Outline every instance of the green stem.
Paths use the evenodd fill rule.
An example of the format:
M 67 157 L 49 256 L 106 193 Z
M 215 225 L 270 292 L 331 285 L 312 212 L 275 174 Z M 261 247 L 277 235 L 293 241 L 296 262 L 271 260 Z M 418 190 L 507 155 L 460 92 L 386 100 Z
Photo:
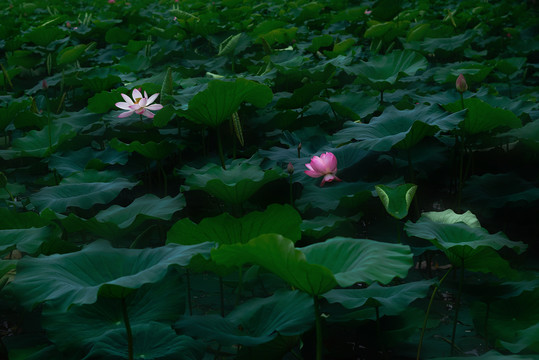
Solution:
M 419 341 L 417 355 L 416 360 L 419 360 L 420 358 L 421 351 L 424 335 L 426 328 L 429 315 L 433 301 L 437 291 L 447 276 L 451 271 L 453 268 L 451 267 L 446 273 L 435 287 L 431 296 L 427 309 L 422 328 Z
M 461 259 L 461 271 L 459 283 L 458 293 L 456 302 L 455 313 L 455 317 L 452 331 L 451 346 L 451 356 L 453 356 L 454 355 L 455 345 L 456 325 L 457 327 L 458 318 L 460 307 L 461 297 L 462 291 L 462 287 L 464 280 L 464 259 Z
M 224 290 L 223 277 L 221 276 L 219 276 L 220 297 L 220 308 L 221 316 L 224 317 L 225 310 L 224 299 Z
M 465 106 L 463 94 L 464 93 L 460 92 L 461 104 L 462 110 L 466 109 L 465 108 Z
M 315 316 L 316 341 L 316 360 L 322 360 L 322 351 L 323 347 L 322 338 L 322 327 L 321 322 L 320 307 L 319 300 L 317 295 L 313 295 L 314 306 Z
M 238 281 L 238 285 L 237 292 L 236 301 L 235 305 L 238 305 L 241 299 L 241 295 L 243 290 L 243 277 L 242 268 L 240 265 L 239 270 L 238 277 L 239 277 Z
M 464 177 L 464 165 L 465 143 L 465 139 L 463 135 L 462 138 L 460 142 L 459 141 L 460 146 L 459 153 L 459 175 L 457 187 L 457 209 L 460 209 L 461 200 Z
M 292 173 L 291 175 L 290 173 L 289 178 L 289 184 L 290 202 L 291 206 L 294 207 L 293 189 Z
M 187 299 L 189 315 L 192 316 L 193 312 L 192 311 L 192 296 L 191 291 L 190 274 L 189 269 L 186 269 L 186 273 L 187 291 Z
M 133 345 L 133 337 L 129 319 L 127 309 L 125 298 L 121 298 L 122 304 L 122 310 L 124 322 L 127 334 L 128 346 L 128 358 L 129 360 L 133 360 L 134 358 Z
M 218 149 L 220 159 L 221 163 L 223 169 L 226 170 L 226 168 L 223 150 L 222 143 L 222 141 L 220 129 L 219 125 L 216 129 L 217 133 Z

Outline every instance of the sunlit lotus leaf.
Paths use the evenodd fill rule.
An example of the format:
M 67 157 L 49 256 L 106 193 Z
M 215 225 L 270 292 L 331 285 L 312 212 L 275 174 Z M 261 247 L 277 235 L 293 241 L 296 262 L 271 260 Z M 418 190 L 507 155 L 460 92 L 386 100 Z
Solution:
M 527 245 L 521 242 L 516 242 L 509 240 L 503 233 L 490 234 L 484 229 L 475 225 L 473 227 L 465 223 L 461 222 L 458 218 L 454 218 L 455 223 L 443 223 L 429 219 L 430 213 L 428 212 L 423 214 L 419 220 L 415 223 L 408 221 L 405 226 L 405 230 L 409 236 L 414 236 L 429 240 L 446 254 L 451 262 L 456 266 L 463 266 L 469 270 L 484 272 L 491 272 L 501 277 L 514 277 L 518 274 L 508 266 L 508 262 L 501 257 L 496 251 L 504 247 L 509 247 L 518 253 L 522 253 L 526 249 Z M 437 213 L 433 212 L 434 217 Z
M 358 80 L 362 83 L 368 84 L 381 91 L 391 88 L 397 81 L 401 77 L 407 75 L 413 75 L 420 70 L 426 69 L 428 62 L 422 55 L 414 51 L 409 51 L 395 50 L 386 55 L 378 55 L 370 58 L 368 62 L 363 61 L 359 64 L 354 66 L 353 70 L 358 76 Z
M 216 249 L 212 250 L 212 259 L 218 264 L 230 266 L 240 266 L 246 263 L 255 264 L 259 265 L 274 273 L 293 286 L 311 295 L 316 295 L 323 294 L 337 285 L 335 277 L 327 267 L 320 265 L 307 262 L 305 255 L 303 252 L 295 248 L 292 241 L 276 234 L 266 234 L 255 238 L 244 244 L 223 245 Z
M 465 112 L 463 111 L 452 114 L 445 112 L 436 105 L 431 106 L 418 106 L 411 110 L 399 110 L 393 106 L 386 108 L 383 114 L 378 117 L 373 118 L 368 124 L 351 122 L 347 122 L 344 129 L 340 131 L 333 136 L 333 141 L 336 145 L 348 142 L 353 139 L 358 140 L 357 146 L 364 149 L 378 151 L 387 151 L 394 147 L 401 149 L 409 149 L 415 145 L 425 137 L 434 135 L 440 131 L 447 131 L 455 129 L 464 119 Z
M 314 323 L 314 312 L 313 299 L 305 293 L 298 291 L 286 291 L 282 290 L 267 298 L 259 299 L 252 299 L 238 306 L 229 314 L 225 318 L 218 315 L 190 316 L 183 316 L 173 327 L 189 335 L 208 340 L 214 340 L 223 345 L 230 345 L 239 344 L 247 346 L 252 346 L 269 342 L 279 335 L 298 335 L 307 331 Z
M 151 322 L 144 324 L 139 324 L 132 326 L 133 340 L 133 357 L 137 359 L 177 359 L 179 354 L 181 354 L 181 359 L 192 360 L 197 360 L 204 357 L 205 349 L 205 345 L 188 336 L 182 335 L 178 336 L 169 325 L 156 322 Z M 125 329 L 116 329 L 103 334 L 102 340 L 93 344 L 91 349 L 84 359 L 124 359 L 128 358 L 128 342 Z
M 43 242 L 49 240 L 52 235 L 52 230 L 48 227 L 41 227 L 37 228 L 34 227 L 26 229 L 14 229 L 0 230 L 0 253 L 5 253 L 6 251 L 10 251 L 14 249 L 31 254 L 35 254 L 38 250 Z
M 186 177 L 186 184 L 189 190 L 202 190 L 230 204 L 239 204 L 247 200 L 259 189 L 265 184 L 283 177 L 287 176 L 283 170 L 263 170 L 257 165 L 246 161 L 236 160 L 225 170 L 217 164 L 209 163 L 200 169 L 196 169 L 185 165 L 179 173 Z
M 385 243 L 373 240 L 337 237 L 321 242 L 298 249 L 304 253 L 309 263 L 322 265 L 332 271 L 339 285 L 345 287 L 350 286 L 358 282 L 371 283 L 375 281 L 386 284 L 396 277 L 405 278 L 413 263 L 413 257 L 409 246 L 399 244 Z
M 464 105 L 467 110 L 465 120 L 459 125 L 465 132 L 467 134 L 471 135 L 496 129 L 497 127 L 518 128 L 522 127 L 521 120 L 513 113 L 507 110 L 494 107 L 483 101 L 475 97 L 464 99 Z M 461 100 L 444 106 L 447 110 L 455 113 L 462 110 Z
M 99 212 L 95 217 L 99 222 L 110 222 L 115 224 L 122 229 L 129 227 L 137 222 L 141 222 L 142 218 L 149 218 L 166 220 L 170 220 L 175 212 L 182 210 L 186 204 L 182 193 L 173 198 L 168 196 L 164 198 L 160 198 L 152 194 L 146 194 L 136 199 L 129 205 L 125 207 L 117 205 L 112 206 Z
M 430 288 L 435 282 L 431 280 L 423 280 L 395 286 L 383 287 L 376 282 L 364 289 L 337 289 L 331 290 L 322 296 L 330 303 L 339 303 L 348 309 L 353 309 L 366 306 L 380 307 L 380 316 L 387 315 L 397 315 L 405 311 L 414 300 L 426 297 Z
M 46 157 L 55 151 L 59 146 L 77 135 L 76 130 L 70 125 L 65 123 L 57 124 L 53 123 L 51 126 L 50 138 L 53 142 L 49 143 L 49 126 L 47 126 L 41 130 L 34 130 L 30 131 L 24 136 L 13 140 L 13 150 L 19 151 L 23 156 L 42 157 Z
M 122 300 L 113 298 L 98 297 L 97 302 L 78 306 L 71 306 L 68 311 L 58 310 L 45 306 L 43 312 L 43 318 L 42 325 L 51 340 L 57 345 L 60 350 L 74 352 L 90 348 L 93 344 L 104 340 L 110 331 L 125 331 L 122 310 Z M 156 284 L 146 284 L 124 298 L 131 327 L 154 321 L 170 325 L 183 313 L 185 307 L 185 286 L 181 284 L 180 275 L 176 272 L 171 272 Z
M 77 183 L 60 184 L 58 186 L 44 187 L 36 193 L 30 197 L 31 202 L 40 210 L 48 208 L 56 212 L 63 212 L 69 207 L 79 207 L 85 209 L 90 208 L 96 204 L 103 204 L 112 201 L 124 189 L 130 189 L 137 184 L 121 178 L 117 179 L 109 182 Z
M 15 292 L 24 306 L 31 308 L 42 302 L 46 302 L 56 309 L 66 311 L 71 305 L 94 304 L 99 296 L 118 298 L 125 297 L 138 288 L 145 284 L 158 282 L 164 277 L 170 266 L 178 265 L 183 266 L 187 265 L 193 256 L 200 253 L 208 253 L 213 246 L 210 242 L 191 246 L 171 245 L 157 248 L 140 250 L 132 249 L 120 249 L 112 248 L 106 241 L 97 241 L 74 253 L 62 254 L 57 254 L 35 258 L 25 257 L 19 261 L 17 268 L 17 275 L 12 285 Z
M 523 179 L 515 173 L 508 173 L 506 174 L 486 174 L 479 176 L 476 175 L 467 180 L 462 194 L 466 202 L 478 206 L 484 207 L 488 209 L 494 209 L 501 208 L 505 206 L 518 206 L 527 203 L 533 202 L 539 199 L 539 188 L 534 184 Z
M 271 101 L 273 94 L 270 88 L 266 86 L 250 80 L 239 78 L 232 82 L 228 81 L 214 80 L 209 83 L 207 89 L 196 94 L 189 102 L 188 109 L 184 112 L 184 116 L 197 123 L 215 127 L 231 117 L 238 109 L 243 102 L 247 102 L 257 107 L 264 107 Z
M 539 314 L 537 311 L 537 304 L 539 301 L 539 288 L 531 292 L 525 292 L 516 297 L 495 301 L 490 303 L 487 310 L 487 305 L 483 303 L 476 303 L 472 308 L 474 323 L 478 324 L 478 330 L 484 331 L 485 316 L 488 316 L 487 324 L 488 328 L 488 338 L 499 346 L 505 348 L 515 353 L 527 349 L 528 352 L 535 353 L 539 352 L 539 343 L 537 335 L 539 320 Z
M 459 214 L 455 213 L 452 209 L 445 209 L 447 210 L 436 212 L 425 212 L 422 214 L 426 219 L 430 219 L 434 222 L 442 224 L 448 224 L 463 223 L 473 228 L 480 228 L 481 226 L 479 221 L 475 215 L 471 211 L 467 211 L 463 214 Z
M 126 165 L 128 158 L 128 154 L 125 152 L 119 152 L 109 147 L 102 151 L 97 151 L 89 147 L 86 147 L 76 151 L 70 151 L 52 154 L 49 160 L 49 169 L 55 169 L 61 176 L 66 177 L 76 172 L 81 172 L 87 168 L 91 168 L 99 170 L 107 165 Z
M 410 205 L 417 189 L 417 185 L 411 184 L 403 184 L 394 188 L 383 185 L 376 185 L 375 188 L 378 195 L 384 207 L 389 214 L 397 219 L 401 219 L 407 216 Z
M 288 205 L 272 204 L 263 212 L 252 212 L 238 219 L 226 213 L 212 218 L 204 218 L 198 225 L 187 218 L 182 219 L 175 223 L 167 234 L 167 243 L 190 244 L 195 244 L 208 241 L 223 244 L 246 243 L 251 239 L 263 234 L 274 233 L 278 233 L 295 242 L 301 238 L 300 225 L 302 221 L 301 217 L 295 209 Z
M 162 159 L 170 155 L 176 146 L 169 142 L 165 140 L 158 143 L 151 141 L 144 143 L 142 143 L 136 140 L 128 144 L 121 141 L 114 137 L 110 142 L 111 147 L 118 151 L 126 151 L 130 153 L 136 152 L 142 155 L 147 158 L 157 160 Z

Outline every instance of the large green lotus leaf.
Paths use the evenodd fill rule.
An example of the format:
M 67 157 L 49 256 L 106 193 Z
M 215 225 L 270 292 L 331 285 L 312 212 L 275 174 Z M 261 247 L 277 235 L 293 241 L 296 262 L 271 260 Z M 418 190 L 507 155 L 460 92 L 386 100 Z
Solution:
M 283 171 L 269 170 L 264 171 L 258 165 L 237 159 L 233 161 L 231 165 L 225 170 L 220 165 L 209 163 L 200 169 L 196 169 L 185 165 L 179 173 L 186 177 L 186 184 L 189 190 L 202 190 L 230 204 L 240 204 L 247 200 L 259 189 L 265 184 L 283 177 L 288 176 Z
M 351 182 L 334 182 L 320 187 L 320 179 L 313 179 L 309 178 L 303 183 L 304 187 L 300 198 L 296 200 L 295 204 L 298 209 L 303 212 L 310 208 L 316 208 L 328 211 L 334 210 L 347 201 L 352 201 L 358 206 L 371 198 L 375 183 L 370 183 L 361 181 Z
M 534 351 L 539 351 L 539 322 L 527 328 L 517 332 L 517 340 L 514 342 L 508 342 L 501 340 L 500 343 L 503 347 L 514 353 L 518 353 L 526 349 Z
M 497 209 L 509 205 L 518 206 L 527 203 L 533 202 L 539 200 L 539 188 L 535 185 L 523 179 L 515 173 L 507 173 L 505 174 L 484 174 L 480 176 L 475 175 L 468 179 L 462 193 L 465 200 L 468 203 L 490 209 Z
M 433 53 L 437 50 L 454 51 L 465 48 L 473 39 L 477 35 L 476 31 L 470 29 L 461 34 L 450 37 L 438 38 L 426 38 L 422 41 L 418 42 L 407 42 L 402 45 L 407 49 L 412 49 L 424 52 L 425 53 Z
M 40 26 L 33 29 L 29 32 L 25 34 L 28 39 L 37 45 L 45 47 L 55 40 L 58 40 L 64 37 L 65 33 L 60 27 L 54 26 Z
M 69 207 L 79 207 L 87 210 L 96 204 L 102 204 L 107 203 L 114 199 L 124 189 L 130 189 L 137 184 L 122 178 L 119 178 L 109 182 L 77 183 L 61 184 L 57 186 L 44 187 L 36 193 L 30 197 L 32 203 L 40 210 L 48 208 L 56 212 L 63 212 Z
M 475 356 L 472 358 L 479 360 L 539 360 L 539 355 L 511 355 L 501 354 L 494 350 L 488 352 L 479 356 Z M 440 357 L 434 358 L 431 360 L 469 360 L 471 356 L 464 356 L 460 357 Z
M 355 121 L 365 117 L 375 112 L 379 105 L 379 99 L 364 92 L 357 92 L 353 91 L 351 92 L 345 92 L 334 95 L 329 98 L 332 108 L 339 114 Z
M 34 227 L 26 229 L 16 229 L 0 230 L 0 254 L 14 249 L 31 254 L 36 254 L 42 243 L 50 239 L 52 235 L 52 230 L 48 227 L 41 227 L 37 228 Z
M 464 107 L 468 110 L 464 121 L 460 125 L 466 134 L 471 135 L 495 129 L 499 127 L 518 128 L 522 127 L 521 120 L 511 111 L 494 107 L 483 101 L 475 97 L 464 99 Z M 460 100 L 444 106 L 449 111 L 455 113 L 462 110 L 462 105 Z
M 124 152 L 119 152 L 109 147 L 102 151 L 97 151 L 89 147 L 86 147 L 76 151 L 70 151 L 52 154 L 49 160 L 49 169 L 55 169 L 62 177 L 67 177 L 76 172 L 81 172 L 87 168 L 93 168 L 100 171 L 106 164 L 115 165 L 115 164 L 126 165 L 128 158 L 128 154 Z
M 307 261 L 312 264 L 318 264 L 331 270 L 340 286 L 347 287 L 359 282 L 371 283 L 375 281 L 386 284 L 396 277 L 405 278 L 413 263 L 413 256 L 409 246 L 399 244 L 385 243 L 373 240 L 337 237 L 324 241 L 298 249 L 304 253 Z
M 270 88 L 266 86 L 250 80 L 239 78 L 232 82 L 228 81 L 214 80 L 209 83 L 207 89 L 196 94 L 189 102 L 188 109 L 183 113 L 186 117 L 195 122 L 209 126 L 215 127 L 231 117 L 233 113 L 237 111 L 242 102 L 247 102 L 257 107 L 264 107 L 272 100 L 273 94 Z
M 96 303 L 70 307 L 68 311 L 61 311 L 45 306 L 43 312 L 42 326 L 47 332 L 49 338 L 63 351 L 68 349 L 76 350 L 82 347 L 86 348 L 95 343 L 103 340 L 104 334 L 112 330 L 125 330 L 122 311 L 122 300 L 113 298 L 98 297 Z M 128 315 L 131 326 L 147 323 L 151 321 L 171 324 L 183 313 L 185 306 L 185 288 L 181 282 L 179 272 L 169 272 L 162 280 L 154 284 L 145 284 L 136 291 L 128 295 L 125 299 Z
M 303 252 L 295 248 L 292 241 L 277 234 L 266 234 L 257 237 L 244 244 L 239 244 L 223 245 L 217 249 L 213 249 L 211 253 L 211 257 L 217 264 L 231 266 L 241 266 L 246 263 L 256 264 L 261 266 L 274 273 L 293 286 L 311 295 L 317 295 L 322 294 L 333 288 L 337 285 L 337 281 L 329 269 L 321 265 L 308 263 Z
M 381 91 L 391 88 L 397 81 L 401 77 L 405 75 L 414 75 L 417 71 L 426 69 L 428 64 L 427 60 L 420 54 L 414 51 L 408 51 L 396 50 L 386 55 L 380 55 L 372 57 L 367 63 L 363 61 L 359 64 L 354 66 L 353 70 L 358 76 L 358 80 L 362 83 L 368 84 Z
M 261 299 L 252 299 L 238 306 L 229 314 L 225 318 L 218 315 L 182 316 L 179 321 L 175 323 L 174 328 L 192 336 L 208 340 L 214 340 L 223 345 L 230 345 L 239 344 L 247 346 L 253 346 L 269 342 L 280 334 L 288 336 L 301 334 L 310 329 L 314 322 L 314 312 L 313 299 L 304 292 L 280 290 L 270 297 Z
M 410 205 L 417 189 L 417 185 L 411 184 L 403 184 L 394 188 L 383 185 L 376 185 L 375 188 L 378 195 L 384 207 L 389 214 L 397 219 L 401 219 L 407 216 Z
M 66 123 L 57 124 L 53 123 L 50 127 L 50 139 L 49 136 L 49 125 L 45 126 L 42 130 L 34 130 L 30 131 L 24 136 L 13 140 L 12 145 L 13 150 L 19 151 L 22 156 L 41 157 L 45 157 L 53 153 L 60 145 L 73 138 L 77 135 L 75 128 Z M 52 140 L 50 143 L 48 139 Z
M 128 228 L 136 222 L 140 222 L 139 218 L 149 218 L 166 220 L 170 220 L 174 213 L 184 208 L 186 204 L 182 193 L 173 198 L 168 196 L 164 198 L 160 198 L 152 194 L 146 194 L 136 199 L 129 205 L 125 207 L 114 205 L 98 213 L 95 217 L 99 222 L 109 222 L 113 223 L 122 229 Z
M 405 229 L 408 235 L 417 237 L 429 240 L 439 248 L 445 250 L 455 247 L 461 247 L 465 246 L 473 249 L 477 249 L 481 247 L 490 247 L 495 250 L 499 250 L 503 247 L 508 247 L 520 254 L 528 247 L 522 242 L 517 242 L 509 240 L 505 235 L 500 232 L 495 234 L 489 234 L 489 232 L 481 227 L 471 226 L 458 220 L 454 223 L 444 223 L 436 221 L 436 212 L 428 212 L 423 214 L 419 220 L 415 223 L 408 221 L 405 225 Z M 435 216 L 435 220 L 430 219 Z
M 301 226 L 301 230 L 303 234 L 312 237 L 317 238 L 321 238 L 325 236 L 333 230 L 337 229 L 347 222 L 352 221 L 357 221 L 361 217 L 361 213 L 352 218 L 348 217 L 342 217 L 331 214 L 328 214 L 323 216 L 318 216 L 314 218 L 302 221 Z
M 370 306 L 380 307 L 380 316 L 387 315 L 397 315 L 408 309 L 409 305 L 417 299 L 426 297 L 429 291 L 430 287 L 434 284 L 434 280 L 423 280 L 395 286 L 383 287 L 376 282 L 364 289 L 335 289 L 331 290 L 322 296 L 330 303 L 339 303 L 348 309 L 353 309 L 361 307 L 365 305 Z
M 523 293 L 517 297 L 495 301 L 489 304 L 488 309 L 486 304 L 482 303 L 477 303 L 472 306 L 472 311 L 474 322 L 480 330 L 484 330 L 485 316 L 488 316 L 488 338 L 495 341 L 512 352 L 519 352 L 527 348 L 528 352 L 537 353 L 539 350 L 539 339 L 536 335 L 539 322 L 539 313 L 536 306 L 539 302 L 539 289 L 534 290 L 536 291 Z
M 116 298 L 127 296 L 134 289 L 140 288 L 144 284 L 157 282 L 165 276 L 170 266 L 175 265 L 186 266 L 194 255 L 201 253 L 208 253 L 214 244 L 206 243 L 188 246 L 178 245 L 168 245 L 163 247 L 151 249 L 120 249 L 112 248 L 108 242 L 98 241 L 86 246 L 83 250 L 73 253 L 59 255 L 43 256 L 36 258 L 25 257 L 19 261 L 16 278 L 12 285 L 24 305 L 30 308 L 41 302 L 47 302 L 57 310 L 66 310 L 72 305 L 92 304 L 97 301 L 98 295 Z
M 113 138 L 110 142 L 110 146 L 116 150 L 121 152 L 126 151 L 130 153 L 135 152 L 139 153 L 145 157 L 150 159 L 159 160 L 169 156 L 176 147 L 175 145 L 165 140 L 158 143 L 151 141 L 144 143 L 144 144 L 136 140 L 128 144 L 122 142 L 116 138 Z
M 288 205 L 272 204 L 263 212 L 252 212 L 238 219 L 226 213 L 212 218 L 204 218 L 198 225 L 187 218 L 182 219 L 175 223 L 167 234 L 167 243 L 190 244 L 202 243 L 208 241 L 223 244 L 246 243 L 251 239 L 260 235 L 270 233 L 278 233 L 295 242 L 301 238 L 301 234 L 300 225 L 302 221 L 301 217 L 295 209 Z
M 351 122 L 345 124 L 346 128 L 340 131 L 333 136 L 333 142 L 337 144 L 345 143 L 354 139 L 359 141 L 357 146 L 364 149 L 378 151 L 388 151 L 395 146 L 402 149 L 408 149 L 412 147 L 425 137 L 432 136 L 440 131 L 447 131 L 455 129 L 464 119 L 465 111 L 449 114 L 441 109 L 436 105 L 432 106 L 419 106 L 410 110 L 399 110 L 393 106 L 386 108 L 383 114 L 378 117 L 373 118 L 368 124 Z
M 448 224 L 463 223 L 473 228 L 480 228 L 481 226 L 479 221 L 475 215 L 471 211 L 467 211 L 463 214 L 459 214 L 455 213 L 452 209 L 445 209 L 447 210 L 436 212 L 425 212 L 421 215 L 434 222 L 444 224 Z
M 35 212 L 19 212 L 12 209 L 7 208 L 3 207 L 4 208 L 0 208 L 0 229 L 20 229 L 37 228 L 41 228 L 45 226 L 50 224 L 51 219 L 48 218 Z
M 480 63 L 472 62 L 459 62 L 453 64 L 438 68 L 434 76 L 434 80 L 440 84 L 449 83 L 454 85 L 457 78 L 460 74 L 464 75 L 468 86 L 475 84 L 481 84 L 492 70 L 492 67 Z
M 153 360 L 172 359 L 198 360 L 203 358 L 205 353 L 205 345 L 188 336 L 182 335 L 178 336 L 169 325 L 156 322 L 151 322 L 144 324 L 139 324 L 132 326 L 133 342 L 133 358 L 138 359 L 149 359 Z M 90 351 L 83 360 L 96 359 L 113 360 L 128 359 L 128 342 L 125 329 L 116 329 L 103 334 L 102 340 L 93 344 Z
M 504 136 L 513 136 L 519 139 L 529 141 L 533 143 L 539 143 L 539 120 L 535 120 L 528 123 L 521 128 L 513 129 L 503 134 L 498 135 L 501 137 Z

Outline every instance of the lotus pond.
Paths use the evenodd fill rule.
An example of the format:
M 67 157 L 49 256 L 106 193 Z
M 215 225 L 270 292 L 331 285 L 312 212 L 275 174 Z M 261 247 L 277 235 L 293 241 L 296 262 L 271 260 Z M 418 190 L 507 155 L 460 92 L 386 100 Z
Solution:
M 539 359 L 539 118 L 539 50 L 537 5 L 535 1 L 417 0 L 331 1 L 171 0 L 61 0 L 39 1 L 5 0 L 0 8 L 0 337 L 0 359 L 442 359 Z

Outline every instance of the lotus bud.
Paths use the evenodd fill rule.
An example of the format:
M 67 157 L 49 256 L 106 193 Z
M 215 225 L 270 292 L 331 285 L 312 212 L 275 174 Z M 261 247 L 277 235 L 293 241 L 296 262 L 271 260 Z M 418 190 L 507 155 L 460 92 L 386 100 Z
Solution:
M 287 166 L 287 171 L 291 176 L 294 172 L 294 168 L 292 164 L 292 163 L 289 162 Z
M 297 148 L 297 150 L 298 158 L 302 157 L 301 156 L 300 154 L 302 147 L 302 146 L 301 142 L 300 142 Z
M 463 93 L 466 91 L 467 91 L 468 87 L 465 77 L 461 74 L 460 74 L 457 79 L 456 82 L 456 88 L 458 92 Z

